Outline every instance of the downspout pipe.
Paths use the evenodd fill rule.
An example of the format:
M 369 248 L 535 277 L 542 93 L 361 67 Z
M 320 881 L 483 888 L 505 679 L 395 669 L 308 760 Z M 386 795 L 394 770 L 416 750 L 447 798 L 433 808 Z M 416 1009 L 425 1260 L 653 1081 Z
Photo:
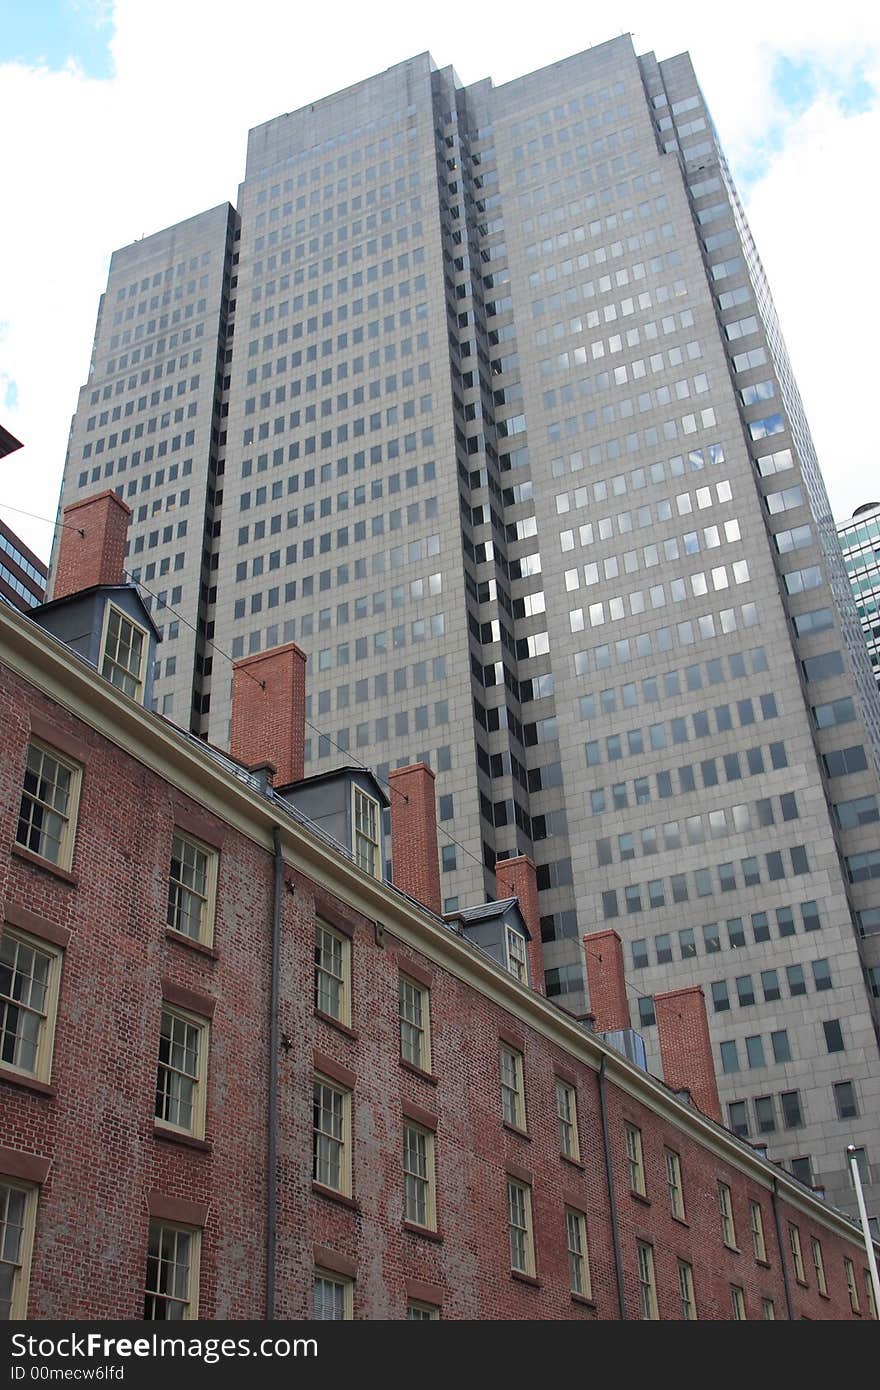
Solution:
M 626 1307 L 624 1278 L 621 1255 L 617 1205 L 614 1183 L 605 1086 L 605 1075 L 607 1060 L 607 1055 L 603 1053 L 598 1074 L 598 1088 L 609 1204 L 617 1296 L 620 1320 L 628 1320 Z
M 780 1220 L 778 1210 L 778 1184 L 775 1175 L 772 1179 L 771 1198 L 775 1230 L 783 1278 L 787 1316 L 789 1320 L 794 1320 L 793 1310 L 788 1272 L 781 1232 Z
M 266 1318 L 273 1321 L 276 1317 L 277 1201 L 277 1122 L 280 1038 L 280 961 L 281 909 L 284 866 L 279 825 L 273 827 L 274 873 L 271 978 L 269 1074 L 268 1079 L 267 1207 L 266 1230 Z

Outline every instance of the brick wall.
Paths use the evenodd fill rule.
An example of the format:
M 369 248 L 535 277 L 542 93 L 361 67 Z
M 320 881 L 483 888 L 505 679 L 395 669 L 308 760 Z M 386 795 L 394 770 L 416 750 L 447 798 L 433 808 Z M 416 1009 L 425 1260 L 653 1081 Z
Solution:
M 112 491 L 105 491 L 66 508 L 52 597 L 58 599 L 95 585 L 123 583 L 126 535 L 132 509 Z
M 304 768 L 305 686 L 306 654 L 294 643 L 238 660 L 234 665 L 230 750 L 233 757 L 248 766 L 269 763 L 275 768 L 275 784 L 280 787 L 302 779 Z
M 393 769 L 389 774 L 393 881 L 397 886 L 438 915 L 441 911 L 441 897 L 434 778 L 434 772 L 421 762 L 403 768 Z
M 40 1193 L 29 1311 L 36 1318 L 133 1318 L 141 1316 L 150 1194 L 196 1204 L 205 1211 L 199 1313 L 206 1318 L 261 1317 L 265 1304 L 266 1110 L 272 899 L 272 855 L 16 678 L 6 675 L 0 688 L 0 904 L 7 915 L 25 909 L 70 936 L 65 953 L 50 1092 L 1 1076 L 0 1168 L 12 1153 L 50 1160 Z M 618 1311 L 596 1070 L 423 952 L 416 952 L 288 865 L 283 893 L 279 1147 L 278 1317 L 309 1317 L 314 1262 L 354 1272 L 356 1318 L 401 1318 L 413 1290 L 441 1302 L 443 1318 L 616 1319 Z M 699 1316 L 730 1318 L 730 1283 L 743 1287 L 748 1317 L 760 1317 L 763 1297 L 785 1318 L 785 1300 L 768 1188 L 750 1168 L 745 1146 L 741 1165 L 725 1161 L 681 1126 L 671 1098 L 649 1108 L 615 1078 L 612 1062 L 606 1091 L 628 1311 L 638 1317 L 637 1240 L 654 1245 L 660 1315 L 678 1316 L 677 1259 L 692 1263 Z M 31 709 L 39 712 L 85 767 L 72 873 L 63 877 L 12 852 Z M 196 1145 L 155 1136 L 153 1110 L 163 981 L 212 1000 L 206 1141 Z M 196 825 L 220 853 L 214 946 L 209 952 L 167 936 L 165 920 L 171 837 L 175 824 Z M 315 1192 L 311 1179 L 311 1086 L 316 1067 L 352 1077 L 353 1181 L 351 1200 Z M 810 1217 L 807 1194 L 803 1212 L 779 1202 L 783 1233 L 790 1218 L 800 1226 L 808 1286 L 791 1281 L 795 1316 L 849 1317 L 842 1253 L 854 1258 L 865 1308 L 860 1249 Z M 403 1114 L 436 1126 L 437 1237 L 404 1229 L 401 1160 Z M 350 1027 L 337 1026 L 313 1011 L 313 936 L 316 911 L 352 939 L 353 980 Z M 430 989 L 433 1070 L 427 1075 L 400 1062 L 398 981 L 401 970 Z M 537 1279 L 528 1283 L 510 1274 L 506 1196 L 508 1173 L 533 1186 Z M 498 1063 L 499 1039 L 524 1055 L 527 1137 L 502 1124 Z M 566 1205 L 585 1213 L 594 1299 L 577 1301 L 570 1292 L 564 1218 Z M 559 1155 L 554 1077 L 577 1091 L 580 1162 Z M 642 1130 L 647 1199 L 632 1195 L 627 1176 L 624 1127 L 628 1122 Z M 664 1148 L 680 1154 L 686 1220 L 670 1216 Z M 732 1187 L 738 1252 L 722 1244 L 717 1199 L 719 1177 Z M 759 1265 L 751 1250 L 748 1199 L 761 1202 L 769 1262 Z M 818 1295 L 808 1242 L 815 1233 L 822 1243 L 830 1297 Z
M 665 1083 L 675 1090 L 688 1089 L 695 1103 L 702 1112 L 720 1123 L 722 1117 L 703 990 L 698 985 L 655 995 L 654 1001 Z
M 590 1007 L 596 1032 L 616 1031 L 631 1028 L 624 973 L 621 937 L 612 929 L 586 935 L 583 940 Z

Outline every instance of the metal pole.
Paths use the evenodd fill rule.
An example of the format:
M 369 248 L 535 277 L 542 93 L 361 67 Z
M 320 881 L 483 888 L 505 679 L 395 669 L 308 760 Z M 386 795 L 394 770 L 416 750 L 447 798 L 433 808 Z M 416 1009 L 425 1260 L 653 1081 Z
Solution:
M 880 1317 L 880 1282 L 870 1229 L 864 1199 L 858 1163 L 858 1151 L 856 1146 L 848 1145 L 847 1150 L 853 1184 L 856 1192 L 865 1247 L 868 1260 L 870 1276 L 874 1294 L 875 1316 Z

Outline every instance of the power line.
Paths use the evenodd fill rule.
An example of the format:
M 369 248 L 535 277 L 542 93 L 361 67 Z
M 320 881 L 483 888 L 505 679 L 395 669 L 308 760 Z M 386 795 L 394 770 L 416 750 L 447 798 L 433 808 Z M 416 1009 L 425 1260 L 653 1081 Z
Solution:
M 653 1000 L 653 996 L 646 994 L 641 991 L 621 972 L 621 976 L 628 991 L 639 999 L 648 999 Z M 602 960 L 595 950 L 588 949 L 587 940 L 582 941 L 585 959 L 588 955 L 592 954 L 595 959 Z
M 38 515 L 4 502 L 1 502 L 0 508 L 10 510 L 18 514 L 42 521 L 53 526 L 53 529 L 63 528 L 77 531 L 81 538 L 85 538 L 85 530 L 82 528 L 71 523 L 60 521 L 53 521 L 49 518 Z
M 155 599 L 158 611 L 167 609 L 177 620 L 181 622 L 198 636 L 200 636 L 198 627 L 187 619 L 164 598 L 152 590 L 139 578 L 135 578 L 133 572 L 124 569 L 123 574 L 128 578 L 129 582 L 144 590 L 151 598 Z M 231 665 L 235 665 L 235 659 L 217 645 L 215 641 L 204 636 L 203 640 L 212 650 L 226 659 Z M 260 680 L 245 667 L 244 672 L 265 691 L 265 682 Z

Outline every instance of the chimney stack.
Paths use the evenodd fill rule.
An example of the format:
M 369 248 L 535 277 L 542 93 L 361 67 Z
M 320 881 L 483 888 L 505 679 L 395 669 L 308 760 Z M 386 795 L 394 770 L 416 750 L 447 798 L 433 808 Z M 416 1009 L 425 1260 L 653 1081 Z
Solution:
M 302 780 L 304 775 L 305 685 L 306 653 L 292 643 L 241 659 L 233 664 L 232 710 L 230 748 L 231 756 L 249 767 L 271 761 L 276 770 L 275 784 L 279 787 Z
M 698 986 L 691 986 L 653 996 L 665 1084 L 674 1090 L 685 1088 L 689 1090 L 696 1106 L 704 1114 L 721 1123 L 722 1117 L 703 990 Z
M 389 771 L 391 824 L 392 880 L 395 885 L 439 916 L 441 912 L 441 896 L 434 781 L 434 773 L 425 763 L 419 763 Z
M 97 585 L 118 585 L 124 583 L 126 537 L 131 511 L 128 505 L 110 489 L 72 504 L 64 509 L 58 558 L 53 588 L 53 598 L 57 600 Z
M 631 1029 L 631 1024 L 624 975 L 621 938 L 613 928 L 587 935 L 583 939 L 584 945 L 590 1010 L 594 1016 L 594 1030 L 600 1033 Z
M 500 897 L 516 896 L 531 938 L 528 944 L 528 956 L 531 987 L 541 994 L 545 993 L 543 954 L 540 925 L 540 916 L 535 865 L 527 855 L 518 856 L 500 861 L 496 865 L 496 883 Z

